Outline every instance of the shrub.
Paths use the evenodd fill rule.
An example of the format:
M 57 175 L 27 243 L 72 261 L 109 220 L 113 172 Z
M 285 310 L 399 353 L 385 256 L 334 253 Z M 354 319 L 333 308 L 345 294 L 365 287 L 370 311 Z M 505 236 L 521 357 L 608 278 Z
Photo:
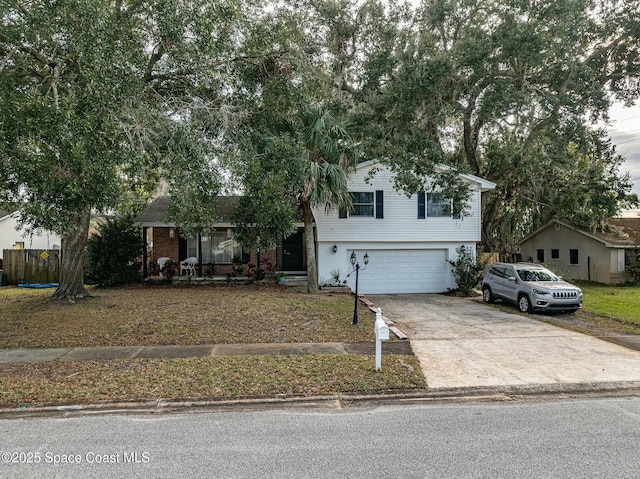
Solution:
M 247 277 L 250 283 L 257 281 L 259 282 L 265 279 L 265 273 L 263 269 L 259 267 L 252 263 L 247 264 Z
M 456 249 L 458 256 L 456 261 L 447 260 L 454 267 L 452 271 L 457 283 L 456 291 L 460 291 L 467 296 L 471 296 L 474 289 L 480 282 L 482 277 L 482 273 L 487 265 L 483 262 L 480 254 L 474 255 L 472 250 L 463 245 Z
M 134 283 L 139 281 L 141 277 L 141 256 L 143 249 L 143 242 L 141 233 L 139 228 L 133 225 L 131 217 L 125 217 L 108 220 L 100 227 L 100 233 L 88 238 L 87 247 L 85 281 L 89 284 L 95 284 L 101 286 L 109 286 Z
M 264 272 L 265 278 L 268 277 L 273 277 L 275 274 L 277 269 L 276 265 L 272 260 L 268 258 L 261 259 L 262 269 Z
M 172 283 L 173 279 L 176 274 L 177 270 L 177 264 L 173 260 L 169 259 L 164 264 L 160 271 L 163 277 L 163 281 L 168 283 Z
M 625 267 L 626 272 L 631 275 L 633 284 L 640 284 L 640 254 L 638 254 L 634 263 L 630 264 Z

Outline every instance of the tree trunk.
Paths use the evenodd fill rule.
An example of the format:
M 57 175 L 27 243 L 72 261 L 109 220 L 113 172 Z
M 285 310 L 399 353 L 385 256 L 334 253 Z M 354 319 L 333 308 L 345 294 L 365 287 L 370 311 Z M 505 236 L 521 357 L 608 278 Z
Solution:
M 310 202 L 303 200 L 302 203 L 305 237 L 306 259 L 308 286 L 308 293 L 318 293 L 318 279 L 315 248 L 315 242 L 313 226 L 313 215 Z
M 90 216 L 90 211 L 85 211 L 77 214 L 77 221 L 75 229 L 71 232 L 63 236 L 61 244 L 61 252 L 62 256 L 59 285 L 53 295 L 53 299 L 66 299 L 71 301 L 75 299 L 82 298 L 90 296 L 84 286 L 84 263 L 86 246 L 87 242 Z
M 474 175 L 480 175 L 480 170 L 476 154 L 478 131 L 472 126 L 471 119 L 471 112 L 469 109 L 467 114 L 465 111 L 465 117 L 463 123 L 463 136 L 465 155 L 467 164 Z

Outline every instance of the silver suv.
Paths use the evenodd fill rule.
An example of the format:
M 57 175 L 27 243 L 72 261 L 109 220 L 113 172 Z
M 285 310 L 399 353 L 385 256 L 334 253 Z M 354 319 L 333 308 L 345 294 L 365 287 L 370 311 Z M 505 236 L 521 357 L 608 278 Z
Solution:
M 531 312 L 535 310 L 546 311 L 563 311 L 574 312 L 582 307 L 582 292 L 580 288 L 564 281 L 549 270 L 537 264 L 527 263 L 494 263 L 484 275 L 482 285 L 483 301 L 490 303 L 497 299 L 502 299 L 516 304 L 521 312 Z

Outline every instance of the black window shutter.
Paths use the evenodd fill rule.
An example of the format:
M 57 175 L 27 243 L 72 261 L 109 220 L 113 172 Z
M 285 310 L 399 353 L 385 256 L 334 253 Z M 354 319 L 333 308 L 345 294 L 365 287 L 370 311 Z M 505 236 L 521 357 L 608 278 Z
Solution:
M 345 206 L 340 206 L 339 209 L 339 218 L 347 218 L 347 207 Z
M 380 219 L 384 218 L 384 198 L 383 191 L 381 190 L 376 190 L 375 195 L 375 218 Z
M 420 219 L 425 219 L 426 217 L 426 209 L 425 192 L 418 192 L 417 195 L 417 207 L 418 209 L 417 214 L 417 218 Z

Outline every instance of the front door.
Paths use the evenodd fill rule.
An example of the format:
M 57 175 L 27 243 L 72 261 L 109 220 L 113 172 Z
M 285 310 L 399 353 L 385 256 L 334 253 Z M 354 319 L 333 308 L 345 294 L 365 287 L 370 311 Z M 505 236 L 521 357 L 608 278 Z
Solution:
M 282 271 L 304 271 L 305 269 L 303 239 L 303 232 L 296 232 L 287 237 L 282 239 Z

